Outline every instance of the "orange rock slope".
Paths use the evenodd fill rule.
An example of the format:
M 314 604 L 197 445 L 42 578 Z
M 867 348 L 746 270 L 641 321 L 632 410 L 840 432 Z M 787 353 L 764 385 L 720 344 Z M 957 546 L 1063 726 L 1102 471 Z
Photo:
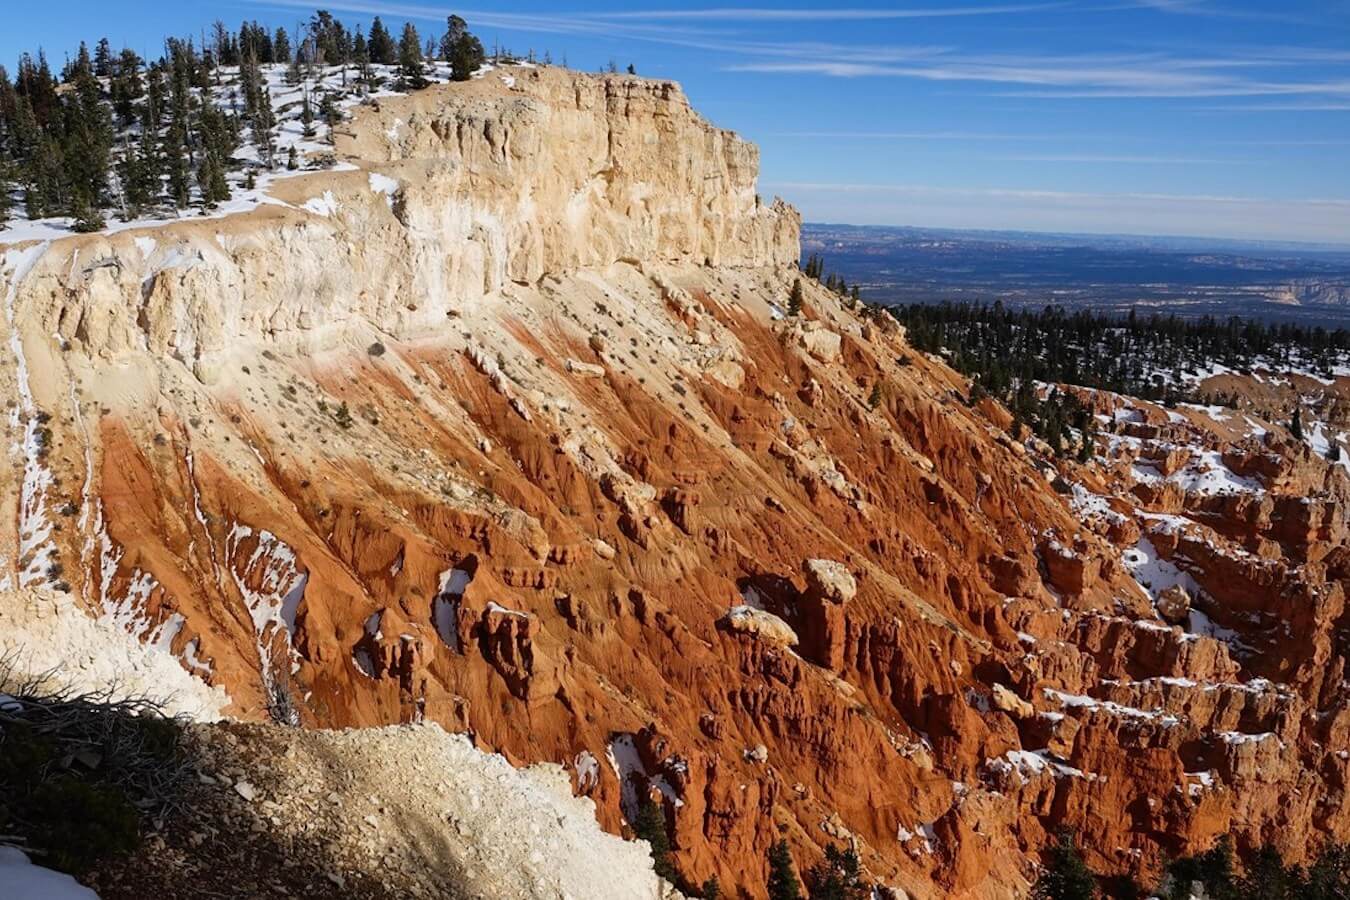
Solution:
M 913 898 L 1022 896 L 1048 833 L 1073 826 L 1098 871 L 1142 873 L 1231 831 L 1243 848 L 1273 841 L 1295 859 L 1350 831 L 1340 800 L 1350 763 L 1343 689 L 1346 474 L 1263 424 L 1235 433 L 1199 409 L 1172 413 L 1121 397 L 1098 397 L 1104 432 L 1097 465 L 1057 464 L 1008 436 L 1002 409 L 967 402 L 965 381 L 939 361 L 909 348 L 899 327 L 806 281 L 802 316 L 785 316 L 797 255 L 797 214 L 755 195 L 755 148 L 699 119 L 673 84 L 527 68 L 360 109 L 339 144 L 340 170 L 283 182 L 272 203 L 244 215 L 2 250 L 12 466 L 4 471 L 2 560 L 10 588 L 71 592 L 89 614 L 175 657 L 186 671 L 228 692 L 230 715 L 317 727 L 434 720 L 517 762 L 564 762 L 609 829 L 622 832 L 644 793 L 663 806 L 682 875 L 762 894 L 768 844 L 785 834 L 804 869 L 828 843 L 855 841 L 871 878 Z

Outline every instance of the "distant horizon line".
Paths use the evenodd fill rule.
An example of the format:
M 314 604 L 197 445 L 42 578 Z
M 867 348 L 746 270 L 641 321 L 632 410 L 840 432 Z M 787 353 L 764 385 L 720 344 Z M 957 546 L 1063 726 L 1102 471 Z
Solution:
M 1253 238 L 1135 232 L 1063 231 L 1029 228 L 980 228 L 891 223 L 886 224 L 814 221 L 802 220 L 803 228 L 812 227 L 821 228 L 896 229 L 978 235 L 1019 235 L 1087 239 L 1108 239 L 1137 241 L 1164 241 L 1219 244 L 1232 246 L 1301 248 L 1310 251 L 1320 247 L 1321 252 L 1339 252 L 1350 253 L 1350 241 L 1343 242 L 1332 240 L 1295 240 L 1284 238 Z

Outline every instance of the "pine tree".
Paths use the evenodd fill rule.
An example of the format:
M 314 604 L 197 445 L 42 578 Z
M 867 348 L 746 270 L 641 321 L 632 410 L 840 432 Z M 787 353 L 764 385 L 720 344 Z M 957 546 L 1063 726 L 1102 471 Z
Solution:
M 11 216 L 12 166 L 3 140 L 0 140 L 0 230 L 5 230 Z
M 868 405 L 870 409 L 875 410 L 880 404 L 883 398 L 882 382 L 878 381 L 874 384 L 868 399 Z
M 109 90 L 119 126 L 125 128 L 135 121 L 136 115 L 135 105 L 144 95 L 145 89 L 140 70 L 142 62 L 138 55 L 130 49 L 123 49 L 117 60 L 114 74 L 110 80 Z
M 290 61 L 285 74 L 285 81 L 287 85 L 293 87 L 299 85 L 304 77 L 301 66 L 300 54 L 297 53 Z
M 1094 900 L 1097 894 L 1095 878 L 1084 862 L 1071 833 L 1066 831 L 1060 833 L 1057 842 L 1049 849 L 1046 864 L 1033 889 L 1033 897 L 1037 900 Z
M 399 73 L 401 83 L 407 88 L 415 90 L 426 87 L 428 82 L 424 74 L 421 41 L 415 26 L 410 22 L 404 25 L 399 47 Z
M 643 797 L 640 803 L 637 817 L 634 823 L 634 831 L 637 837 L 649 843 L 655 874 L 673 884 L 678 878 L 670 858 L 670 844 L 664 815 L 660 807 L 648 797 Z
M 795 279 L 790 293 L 787 312 L 789 316 L 796 317 L 801 315 L 804 297 L 800 279 Z
M 786 840 L 781 839 L 771 846 L 768 856 L 769 866 L 769 874 L 767 888 L 769 900 L 802 900 L 801 885 L 795 873 L 789 848 Z
M 291 63 L 293 55 L 289 37 L 284 27 L 277 27 L 272 43 L 272 58 L 275 63 Z
M 315 136 L 314 121 L 314 115 L 309 93 L 306 91 L 303 97 L 301 114 L 302 130 L 302 134 L 305 139 L 311 139 Z
M 485 62 L 485 52 L 479 39 L 467 30 L 467 24 L 460 20 L 455 30 L 457 35 L 452 45 L 449 60 L 451 64 L 451 78 L 455 81 L 467 81 Z
M 441 37 L 440 48 L 440 55 L 442 60 L 446 62 L 452 62 L 455 48 L 461 39 L 468 34 L 467 22 L 458 15 L 450 15 L 447 20 L 447 32 Z
M 1095 438 L 1096 432 L 1094 419 L 1089 418 L 1082 430 L 1082 438 L 1077 457 L 1077 462 L 1086 464 L 1095 457 Z
M 275 114 L 269 89 L 263 89 L 257 105 L 257 110 L 251 121 L 251 131 L 254 144 L 259 148 L 259 152 L 268 168 L 274 168 L 276 147 L 273 132 L 275 124 Z
M 702 900 L 720 900 L 721 896 L 720 882 L 715 874 L 704 881 L 701 887 L 700 892 Z
M 397 58 L 397 49 L 390 34 L 377 15 L 372 22 L 367 43 L 370 60 L 373 64 L 382 65 L 391 65 L 395 63 Z
M 335 143 L 336 129 L 341 120 L 341 113 L 331 92 L 324 92 L 320 104 L 320 116 L 327 127 L 327 139 L 329 143 Z
M 76 65 L 73 77 L 75 91 L 67 96 L 64 106 L 65 133 L 64 138 L 65 172 L 69 181 L 72 199 L 78 196 L 84 215 L 77 213 L 72 205 L 71 213 L 88 225 L 100 217 L 88 212 L 86 208 L 96 210 L 103 204 L 111 162 L 113 131 L 101 94 L 100 86 L 87 53 L 82 44 L 81 60 Z
M 106 36 L 98 42 L 94 56 L 93 73 L 100 78 L 109 78 L 113 74 L 112 67 L 112 56 L 109 42 Z
M 861 881 L 861 864 L 856 852 L 850 848 L 841 849 L 830 844 L 826 849 L 825 858 L 808 872 L 806 878 L 810 900 L 866 900 L 869 893 L 868 887 Z
M 1300 442 L 1304 440 L 1304 432 L 1301 411 L 1301 407 L 1296 406 L 1294 410 L 1290 425 L 1290 432 L 1293 438 Z
M 293 171 L 298 169 L 299 167 L 297 151 L 295 146 L 291 145 L 288 150 L 287 169 Z
M 84 233 L 100 231 L 105 227 L 106 222 L 98 206 L 92 202 L 82 188 L 76 188 L 72 198 L 70 214 L 74 221 L 72 228 L 77 232 Z

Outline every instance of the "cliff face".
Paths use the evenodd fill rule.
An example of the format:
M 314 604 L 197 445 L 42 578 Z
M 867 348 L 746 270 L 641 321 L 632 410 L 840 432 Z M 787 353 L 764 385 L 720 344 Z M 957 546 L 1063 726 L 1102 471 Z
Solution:
M 4 251 L 0 271 L 10 354 L 3 366 L 14 466 L 3 471 L 1 558 L 10 587 L 71 594 L 86 611 L 229 696 L 228 715 L 315 727 L 432 720 L 518 762 L 561 762 L 609 830 L 622 831 L 645 791 L 663 806 L 682 873 L 761 891 L 764 849 L 785 832 L 804 866 L 829 842 L 856 840 L 870 874 L 917 897 L 1017 895 L 1034 876 L 1034 852 L 1059 824 L 1076 826 L 1101 870 L 1145 871 L 1232 828 L 1247 845 L 1276 837 L 1303 853 L 1323 834 L 1345 836 L 1338 760 L 1343 559 L 1343 474 L 1307 458 L 1253 477 L 1263 496 L 1318 492 L 1329 498 L 1298 527 L 1259 518 L 1136 465 L 1179 439 L 1255 471 L 1282 450 L 1258 450 L 1200 420 L 1183 427 L 1147 404 L 1130 406 L 1130 428 L 1160 430 L 1121 441 L 1112 467 L 1054 466 L 1008 436 L 1004 411 L 965 400 L 968 386 L 942 363 L 911 350 L 897 327 L 806 281 L 803 317 L 783 315 L 796 273 L 798 215 L 755 197 L 755 148 L 697 118 L 673 84 L 520 67 L 359 110 L 338 142 L 339 169 L 281 183 L 269 204 L 244 215 Z M 1210 626 L 1164 620 L 1144 551 L 1202 574 Z M 1277 584 L 1301 635 L 1297 660 L 1244 612 Z M 1139 531 L 1182 512 L 1209 529 L 1172 542 Z M 1261 566 L 1234 549 L 1240 539 L 1261 550 Z

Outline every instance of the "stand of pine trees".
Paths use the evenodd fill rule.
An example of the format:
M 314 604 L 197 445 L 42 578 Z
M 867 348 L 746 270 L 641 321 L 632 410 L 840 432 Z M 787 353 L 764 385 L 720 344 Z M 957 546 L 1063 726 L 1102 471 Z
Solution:
M 1167 404 L 1206 400 L 1222 404 L 1228 398 L 1196 396 L 1187 386 L 1182 375 L 1214 362 L 1241 373 L 1266 360 L 1275 365 L 1302 365 L 1320 375 L 1330 376 L 1334 366 L 1350 357 L 1350 331 L 1266 323 L 1234 317 L 1222 321 L 1211 317 L 1185 319 L 1175 316 L 1117 316 L 1050 306 L 1039 311 L 1015 310 L 996 304 L 947 303 L 900 305 L 889 310 L 906 328 L 911 344 L 928 352 L 941 353 L 961 372 L 977 377 L 991 394 L 1001 395 L 1018 380 L 1068 383 L 1113 391 Z
M 1307 867 L 1286 865 L 1278 851 L 1268 845 L 1252 852 L 1241 867 L 1229 836 L 1222 837 L 1209 851 L 1168 864 L 1155 890 L 1146 891 L 1130 878 L 1099 878 L 1085 863 L 1072 834 L 1065 832 L 1046 850 L 1045 865 L 1032 891 L 1035 900 L 1094 900 L 1099 897 L 1126 900 L 1151 896 L 1167 900 L 1190 900 L 1196 896 L 1214 900 L 1342 900 L 1350 895 L 1350 845 L 1329 845 Z
M 13 77 L 0 65 L 0 230 L 12 222 L 17 208 L 30 220 L 65 217 L 80 231 L 101 230 L 110 215 L 125 220 L 192 207 L 210 209 L 231 198 L 235 184 L 253 185 L 257 171 L 300 167 L 295 153 L 277 154 L 277 119 L 263 67 L 286 65 L 290 84 L 307 83 L 337 67 L 345 93 L 350 74 L 359 90 L 374 90 L 380 82 L 371 65 L 397 66 L 400 86 L 411 91 L 428 85 L 425 66 L 429 58 L 413 25 L 405 25 L 398 44 L 378 17 L 373 21 L 368 38 L 359 28 L 350 29 L 328 11 L 318 10 L 296 36 L 246 20 L 235 31 L 217 20 L 199 45 L 192 39 L 167 39 L 159 60 L 144 60 L 131 49 L 114 50 L 106 38 L 96 42 L 93 53 L 85 43 L 59 73 L 53 72 L 44 52 L 21 54 Z M 467 79 L 486 61 L 482 46 L 461 17 L 450 16 L 444 37 L 427 43 L 450 65 L 455 80 Z M 331 129 L 340 119 L 338 96 L 306 90 L 303 120 L 306 136 L 313 136 L 316 115 Z M 235 154 L 246 138 L 257 148 L 258 161 L 238 159 Z

